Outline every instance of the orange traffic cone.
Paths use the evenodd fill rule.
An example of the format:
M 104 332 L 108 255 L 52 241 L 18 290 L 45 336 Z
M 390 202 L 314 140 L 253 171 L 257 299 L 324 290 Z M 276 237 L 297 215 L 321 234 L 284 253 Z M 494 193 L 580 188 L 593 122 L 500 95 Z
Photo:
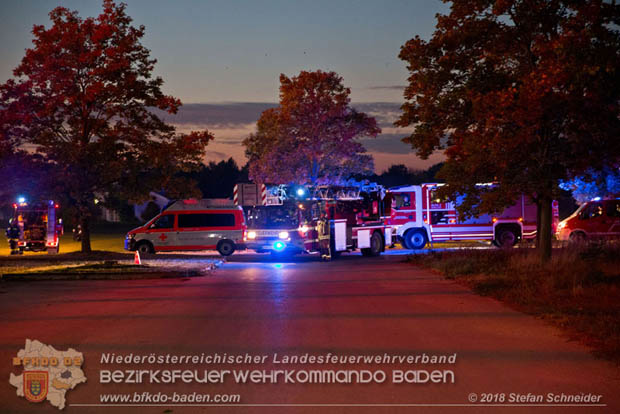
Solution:
M 141 259 L 138 251 L 136 249 L 134 257 L 134 264 L 141 265 Z

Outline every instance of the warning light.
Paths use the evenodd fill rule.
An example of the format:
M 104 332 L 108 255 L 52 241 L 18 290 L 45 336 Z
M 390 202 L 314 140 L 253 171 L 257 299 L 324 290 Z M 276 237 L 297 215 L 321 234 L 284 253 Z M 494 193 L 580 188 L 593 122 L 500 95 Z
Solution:
M 497 222 L 498 219 L 494 217 L 493 216 L 492 221 L 493 223 Z
M 284 250 L 286 246 L 285 243 L 284 243 L 280 241 L 276 241 L 273 245 L 274 250 L 278 251 L 282 251 Z
M 303 188 L 298 188 L 296 191 L 297 196 L 302 197 L 305 195 L 305 189 Z
M 26 198 L 23 196 L 19 196 L 17 200 L 19 204 L 22 204 L 26 202 Z

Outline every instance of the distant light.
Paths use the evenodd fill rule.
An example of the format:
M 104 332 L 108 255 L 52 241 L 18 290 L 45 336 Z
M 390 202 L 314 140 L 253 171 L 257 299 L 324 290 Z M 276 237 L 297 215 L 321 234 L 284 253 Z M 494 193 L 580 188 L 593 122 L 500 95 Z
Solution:
M 21 204 L 25 203 L 26 199 L 25 197 L 21 196 L 19 196 L 17 200 L 19 204 Z
M 99 200 L 95 198 L 94 200 L 94 204 L 98 204 L 99 202 Z
M 274 250 L 279 251 L 280 251 L 284 250 L 286 246 L 285 243 L 284 243 L 280 241 L 276 241 L 273 245 Z
M 281 231 L 280 233 L 279 231 L 278 237 L 281 239 L 288 239 L 289 237 L 289 233 L 286 231 Z
M 593 201 L 600 201 L 601 199 L 601 197 L 596 197 L 591 200 Z
M 305 195 L 305 189 L 301 188 L 299 188 L 296 190 L 297 196 L 301 197 Z

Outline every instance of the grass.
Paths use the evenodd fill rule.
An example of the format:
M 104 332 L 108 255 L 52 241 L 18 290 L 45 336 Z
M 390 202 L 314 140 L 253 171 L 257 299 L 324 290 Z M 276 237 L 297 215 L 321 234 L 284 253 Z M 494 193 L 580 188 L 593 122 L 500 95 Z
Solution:
M 137 225 L 131 225 L 112 223 L 106 223 L 104 224 L 98 224 L 94 225 L 91 234 L 91 249 L 94 251 L 106 251 L 120 253 L 126 252 L 124 249 L 124 239 L 127 232 L 131 229 L 137 227 Z M 81 251 L 81 242 L 74 241 L 71 229 L 66 227 L 64 235 L 60 239 L 60 253 L 68 253 Z M 3 242 L 0 246 L 0 256 L 8 256 L 10 252 L 7 239 L 5 237 Z M 25 252 L 24 256 L 33 255 L 47 255 L 47 252 Z
M 453 279 L 470 287 L 478 294 L 496 298 L 523 312 L 542 317 L 565 330 L 571 338 L 579 340 L 594 348 L 596 354 L 620 364 L 620 244 L 591 244 L 585 246 L 554 249 L 552 260 L 545 264 L 541 264 L 534 249 L 441 251 L 409 256 L 408 260 L 414 264 L 437 270 L 449 279 Z

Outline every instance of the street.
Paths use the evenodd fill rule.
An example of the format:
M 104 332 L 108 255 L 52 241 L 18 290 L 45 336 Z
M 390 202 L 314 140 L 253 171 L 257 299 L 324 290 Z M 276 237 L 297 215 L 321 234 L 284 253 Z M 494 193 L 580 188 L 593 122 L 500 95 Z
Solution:
M 570 340 L 557 329 L 533 317 L 512 310 L 492 299 L 481 297 L 454 282 L 404 262 L 404 256 L 386 255 L 372 259 L 350 254 L 326 264 L 311 256 L 285 262 L 274 262 L 266 255 L 234 255 L 211 275 L 205 277 L 149 280 L 18 282 L 0 284 L 0 379 L 0 413 L 59 412 L 48 403 L 34 405 L 15 395 L 15 388 L 8 383 L 9 372 L 19 373 L 9 363 L 29 338 L 62 350 L 72 348 L 84 354 L 86 382 L 67 392 L 65 413 L 256 412 L 384 412 L 456 412 L 471 404 L 489 405 L 479 400 L 490 397 L 494 406 L 474 407 L 472 412 L 583 412 L 618 412 L 620 408 L 620 371 L 608 361 L 596 359 L 585 346 Z M 221 384 L 100 384 L 100 370 L 169 369 L 160 365 L 104 364 L 101 360 L 104 353 L 148 355 L 152 353 L 182 355 L 192 354 L 269 355 L 265 364 L 218 364 L 217 369 L 362 369 L 387 371 L 388 379 L 384 383 L 354 384 L 237 384 L 231 380 Z M 146 392 L 239 393 L 239 403 L 230 407 L 221 406 L 167 407 L 100 407 L 100 394 Z M 313 365 L 275 364 L 272 354 L 285 355 L 456 355 L 456 364 L 395 364 Z M 601 394 L 600 406 L 580 407 L 520 405 L 502 407 L 510 394 Z M 392 383 L 392 370 L 453 370 L 455 383 Z M 183 369 L 213 370 L 214 365 L 189 365 Z

